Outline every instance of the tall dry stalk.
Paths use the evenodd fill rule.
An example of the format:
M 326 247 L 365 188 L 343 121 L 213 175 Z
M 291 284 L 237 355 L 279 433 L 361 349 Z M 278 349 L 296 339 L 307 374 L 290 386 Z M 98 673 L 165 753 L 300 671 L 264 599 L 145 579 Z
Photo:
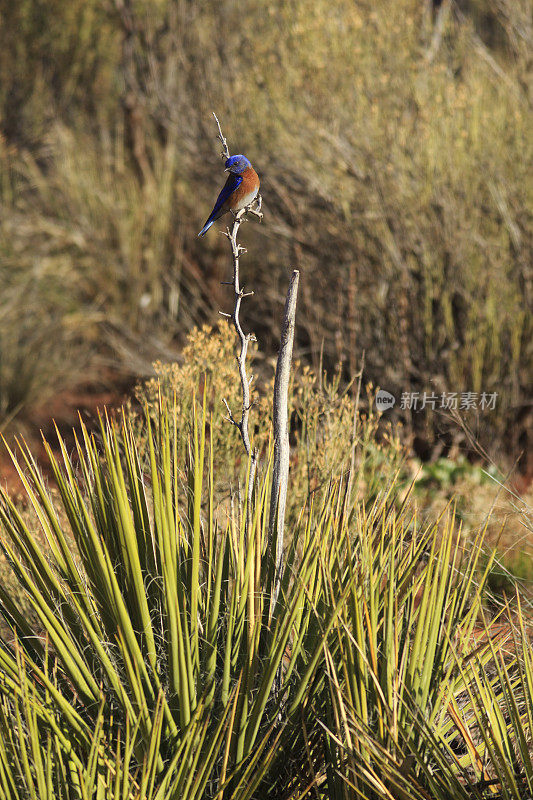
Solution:
M 248 376 L 246 369 L 246 360 L 249 343 L 255 340 L 255 335 L 251 333 L 244 333 L 240 320 L 240 309 L 243 298 L 254 295 L 253 291 L 245 292 L 240 283 L 240 255 L 247 250 L 237 242 L 238 233 L 246 213 L 251 213 L 261 219 L 263 215 L 261 211 L 261 197 L 259 194 L 251 205 L 237 213 L 234 217 L 232 227 L 223 232 L 230 242 L 233 268 L 233 276 L 231 281 L 222 283 L 233 286 L 234 292 L 234 307 L 231 314 L 221 313 L 232 321 L 240 343 L 240 349 L 237 361 L 242 391 L 242 404 L 240 420 L 236 420 L 226 400 L 223 401 L 228 413 L 228 419 L 239 431 L 246 453 L 250 460 L 249 472 L 247 482 L 247 532 L 250 524 L 253 489 L 257 467 L 258 452 L 251 445 L 249 431 L 249 416 L 252 403 L 250 391 L 250 385 L 253 379 L 253 375 Z M 222 157 L 227 160 L 230 156 L 227 139 L 223 136 L 218 117 L 213 113 L 218 129 L 218 137 L 222 145 Z
M 293 270 L 285 306 L 280 346 L 277 363 L 274 388 L 273 412 L 274 457 L 269 520 L 269 544 L 271 552 L 275 554 L 275 573 L 272 602 L 274 607 L 278 598 L 283 572 L 283 553 L 285 510 L 286 506 L 289 468 L 288 394 L 294 335 L 299 275 L 299 270 Z

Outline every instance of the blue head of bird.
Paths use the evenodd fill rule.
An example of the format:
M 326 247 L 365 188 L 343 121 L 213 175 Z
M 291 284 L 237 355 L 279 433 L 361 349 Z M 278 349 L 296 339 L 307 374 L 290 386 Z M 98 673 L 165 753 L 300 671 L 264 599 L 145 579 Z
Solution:
M 234 173 L 239 174 L 243 172 L 247 168 L 251 167 L 250 161 L 243 155 L 235 155 L 228 158 L 225 162 L 225 171 Z

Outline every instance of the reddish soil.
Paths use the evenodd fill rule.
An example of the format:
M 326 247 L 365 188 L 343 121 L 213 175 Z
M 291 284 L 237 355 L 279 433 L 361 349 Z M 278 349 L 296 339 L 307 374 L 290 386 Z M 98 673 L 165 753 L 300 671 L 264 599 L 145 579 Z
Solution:
M 74 388 L 60 393 L 50 398 L 40 406 L 31 409 L 13 421 L 4 435 L 9 446 L 16 454 L 19 449 L 16 441 L 17 437 L 24 440 L 46 477 L 51 480 L 51 473 L 43 444 L 43 436 L 54 450 L 58 452 L 56 426 L 70 453 L 74 448 L 74 433 L 80 431 L 80 418 L 90 431 L 98 429 L 98 410 L 115 411 L 126 401 L 135 382 L 132 376 L 119 376 L 115 374 L 106 376 L 97 383 L 81 384 Z M 12 496 L 24 498 L 24 491 L 15 467 L 5 447 L 0 443 L 0 483 Z

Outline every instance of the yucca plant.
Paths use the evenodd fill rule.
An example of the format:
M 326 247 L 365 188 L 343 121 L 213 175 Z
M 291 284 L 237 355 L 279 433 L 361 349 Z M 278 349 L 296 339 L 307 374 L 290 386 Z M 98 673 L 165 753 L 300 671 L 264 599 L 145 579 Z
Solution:
M 83 427 L 72 456 L 59 438 L 61 462 L 46 443 L 56 489 L 49 489 L 29 451 L 23 447 L 19 472 L 35 519 L 0 492 L 1 547 L 26 597 L 24 612 L 7 586 L 0 586 L 0 611 L 9 628 L 0 644 L 0 800 L 27 798 L 133 800 L 296 798 L 390 800 L 503 797 L 516 800 L 532 789 L 533 656 L 518 602 L 505 627 L 484 623 L 482 600 L 491 562 L 483 552 L 483 532 L 467 546 L 454 526 L 453 512 L 422 528 L 407 496 L 400 503 L 394 484 L 371 503 L 358 503 L 357 480 L 333 479 L 322 493 L 301 496 L 302 510 L 288 537 L 280 599 L 272 609 L 273 561 L 267 547 L 270 471 L 267 463 L 255 490 L 252 521 L 246 537 L 246 501 L 215 502 L 214 458 L 204 392 L 203 406 L 193 402 L 188 419 L 179 418 L 176 407 L 161 401 L 157 414 L 147 409 L 144 432 L 133 431 L 126 413 L 117 422 L 104 417 L 97 437 Z M 184 424 L 190 427 L 186 454 L 181 446 Z M 37 529 L 46 537 L 47 545 L 38 544 Z
M 456 671 L 455 692 L 448 706 L 441 706 L 442 725 L 436 726 L 428 717 L 409 708 L 417 731 L 406 758 L 391 757 L 390 750 L 380 746 L 370 730 L 365 730 L 355 716 L 348 713 L 354 734 L 365 735 L 373 761 L 371 768 L 366 771 L 364 784 L 367 788 L 363 797 L 444 800 L 448 798 L 471 800 L 526 800 L 532 795 L 533 781 L 532 669 L 533 651 L 525 629 L 524 620 L 519 610 L 518 619 L 509 617 L 508 624 L 498 627 L 499 632 L 496 636 L 487 624 L 481 632 L 481 640 L 467 659 L 456 657 Z
M 522 612 L 519 594 L 516 595 L 516 609 L 505 608 L 507 620 L 504 629 L 509 643 L 503 648 L 491 638 L 489 624 L 483 619 L 485 638 L 490 647 L 491 658 L 488 663 L 477 656 L 465 684 L 470 730 L 467 734 L 471 742 L 475 739 L 476 763 L 471 767 L 478 788 L 483 796 L 491 797 L 496 792 L 503 800 L 522 800 L 533 795 L 533 649 Z M 469 749 L 471 754 L 474 749 L 473 743 Z
M 454 515 L 421 531 L 405 505 L 399 514 L 393 513 L 389 496 L 368 511 L 360 506 L 355 521 L 342 512 L 336 522 L 328 572 L 331 600 L 350 587 L 325 650 L 329 687 L 314 702 L 323 729 L 322 740 L 328 797 L 402 800 L 494 797 L 517 798 L 531 783 L 531 650 L 523 627 L 513 656 L 503 646 L 511 634 L 505 626 L 479 626 L 482 618 L 482 591 L 493 559 L 485 560 L 482 533 L 466 548 L 451 521 Z M 487 564 L 480 578 L 480 557 Z
M 94 730 L 87 734 L 88 749 L 82 752 L 74 746 L 69 727 L 53 709 L 48 692 L 44 699 L 37 690 L 34 677 L 28 674 L 21 651 L 17 648 L 20 681 L 3 695 L 0 711 L 0 798 L 34 798 L 38 800 L 61 798 L 107 798 L 111 800 L 150 800 L 186 795 L 191 782 L 187 772 L 191 747 L 204 749 L 207 727 L 197 716 L 162 776 L 158 768 L 163 718 L 161 702 L 156 706 L 150 738 L 145 756 L 140 764 L 135 761 L 135 749 L 139 723 L 131 724 L 129 717 L 112 741 L 109 736 L 109 722 L 106 713 L 104 696 L 93 721 Z
M 90 797 L 93 784 L 113 798 L 111 786 L 129 786 L 137 772 L 136 786 L 148 781 L 156 797 L 250 797 L 275 759 L 279 740 L 307 691 L 334 615 L 317 614 L 322 586 L 319 565 L 327 537 L 323 534 L 330 513 L 326 504 L 320 519 L 298 526 L 287 559 L 282 600 L 271 614 L 272 562 L 266 548 L 269 469 L 257 489 L 251 533 L 245 540 L 244 509 L 224 520 L 213 504 L 212 450 L 206 445 L 206 409 L 194 410 L 187 462 L 177 462 L 177 410 L 161 405 L 155 425 L 147 413 L 148 454 L 143 464 L 128 420 L 102 420 L 98 441 L 82 426 L 75 454 L 70 456 L 60 438 L 62 465 L 45 442 L 60 501 L 53 498 L 30 453 L 23 448 L 24 465 L 16 465 L 49 550 L 47 557 L 9 495 L 1 493 L 2 548 L 26 594 L 35 622 L 27 620 L 6 588 L 0 587 L 0 609 L 14 636 L 0 648 L 0 693 L 3 699 L 3 732 L 0 757 L 8 798 L 18 796 L 9 787 L 23 787 L 30 797 L 42 780 L 53 783 L 57 797 Z M 64 789 L 65 764 L 79 776 L 77 788 Z M 41 752 L 41 759 L 20 757 L 26 747 L 31 754 Z M 107 768 L 110 759 L 117 764 L 115 775 Z

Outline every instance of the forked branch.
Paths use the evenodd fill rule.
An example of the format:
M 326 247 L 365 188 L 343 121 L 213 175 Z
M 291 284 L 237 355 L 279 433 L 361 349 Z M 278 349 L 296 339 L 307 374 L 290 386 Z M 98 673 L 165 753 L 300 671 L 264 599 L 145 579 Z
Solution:
M 259 195 L 251 205 L 235 214 L 231 230 L 228 226 L 224 234 L 230 242 L 233 267 L 233 276 L 231 282 L 226 282 L 233 286 L 234 296 L 234 307 L 231 314 L 222 313 L 231 320 L 235 328 L 239 342 L 240 348 L 237 360 L 242 392 L 242 404 L 240 420 L 235 418 L 226 400 L 223 401 L 229 414 L 227 418 L 239 431 L 246 453 L 250 459 L 250 469 L 247 488 L 248 510 L 248 521 L 250 516 L 253 489 L 258 457 L 257 450 L 251 446 L 249 431 L 249 417 L 252 404 L 250 386 L 253 379 L 252 375 L 248 376 L 246 369 L 246 359 L 250 342 L 255 340 L 255 335 L 251 333 L 244 333 L 240 320 L 240 310 L 242 301 L 245 297 L 252 296 L 254 292 L 245 292 L 240 282 L 240 255 L 246 252 L 245 248 L 237 242 L 237 237 L 240 226 L 245 219 L 245 214 L 250 213 L 261 219 L 263 215 L 261 211 L 261 198 Z M 213 113 L 218 129 L 218 136 L 223 148 L 222 156 L 226 159 L 230 157 L 227 141 L 223 135 L 219 121 L 215 113 Z
M 220 156 L 226 160 L 230 157 L 229 149 L 227 143 L 227 141 L 223 135 L 219 121 L 215 113 L 212 112 L 218 128 L 218 137 L 221 142 L 223 149 L 223 151 Z
M 256 454 L 251 448 L 249 432 L 249 416 L 252 403 L 251 398 L 250 385 L 254 376 L 248 376 L 246 369 L 246 359 L 250 342 L 255 340 L 255 335 L 251 333 L 244 333 L 240 320 L 240 310 L 243 297 L 252 296 L 253 292 L 244 292 L 244 288 L 240 284 L 240 255 L 246 250 L 237 241 L 237 236 L 245 210 L 242 210 L 235 216 L 232 227 L 227 229 L 223 234 L 228 238 L 231 247 L 233 266 L 233 277 L 231 282 L 234 292 L 234 307 L 231 315 L 224 314 L 232 320 L 239 340 L 240 348 L 237 361 L 241 384 L 242 396 L 241 420 L 236 420 L 226 400 L 224 400 L 228 413 L 228 420 L 239 430 L 247 455 L 252 458 L 252 464 L 255 470 Z

